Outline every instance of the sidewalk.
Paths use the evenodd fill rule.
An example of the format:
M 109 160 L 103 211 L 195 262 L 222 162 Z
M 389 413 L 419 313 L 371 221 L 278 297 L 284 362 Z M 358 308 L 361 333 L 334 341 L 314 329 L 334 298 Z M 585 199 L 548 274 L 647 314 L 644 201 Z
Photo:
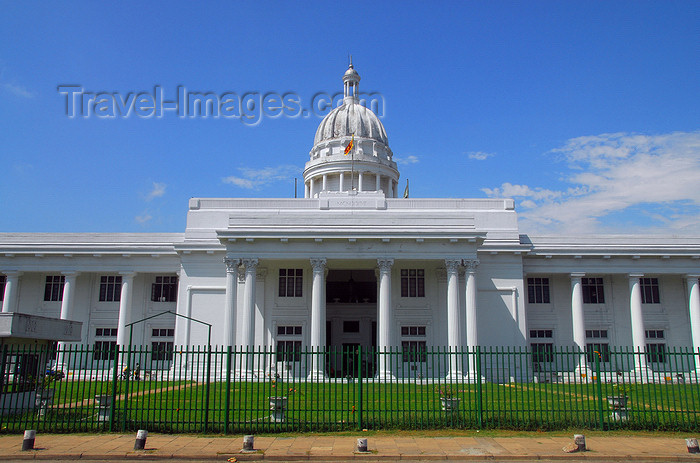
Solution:
M 266 460 L 273 461 L 296 461 L 403 460 L 528 461 L 537 459 L 552 460 L 616 461 L 625 460 L 650 461 L 700 461 L 700 454 L 688 454 L 683 437 L 613 437 L 595 436 L 586 438 L 589 451 L 581 453 L 565 453 L 562 448 L 573 442 L 573 436 L 567 437 L 536 436 L 530 437 L 423 437 L 401 436 L 325 436 L 305 435 L 293 437 L 279 437 L 273 436 L 255 437 L 255 452 L 242 453 L 242 436 L 216 437 L 202 437 L 187 435 L 152 434 L 148 436 L 145 451 L 133 451 L 135 433 L 130 435 L 116 434 L 82 435 L 37 434 L 34 450 L 22 452 L 22 435 L 0 435 L 0 460 L 40 459 L 45 460 L 75 460 L 170 459 L 206 461 L 225 461 L 233 457 L 238 461 Z M 361 455 L 355 452 L 358 437 L 367 437 L 370 452 Z

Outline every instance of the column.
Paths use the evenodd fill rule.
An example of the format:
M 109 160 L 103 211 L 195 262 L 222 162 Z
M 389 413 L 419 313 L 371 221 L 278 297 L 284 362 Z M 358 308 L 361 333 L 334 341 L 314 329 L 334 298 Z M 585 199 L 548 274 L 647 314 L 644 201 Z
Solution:
M 644 322 L 642 308 L 641 288 L 639 280 L 644 274 L 629 274 L 630 306 L 630 311 L 632 334 L 633 347 L 635 352 L 635 371 L 640 374 L 647 369 L 645 351 L 646 348 Z
M 581 352 L 584 353 L 586 349 L 585 324 L 583 304 L 582 287 L 582 278 L 586 273 L 570 273 L 571 283 L 571 301 L 572 319 L 573 339 L 575 347 Z M 587 364 L 585 355 L 581 355 L 576 368 L 577 371 L 587 371 Z
M 376 173 L 376 182 L 375 191 L 377 191 L 377 192 L 381 190 L 381 175 L 378 173 Z
M 313 178 L 312 177 L 309 181 L 309 190 L 310 192 L 309 197 L 312 198 L 314 194 L 314 186 L 315 182 Z
M 462 346 L 460 334 L 460 323 L 459 308 L 460 304 L 459 291 L 459 270 L 461 263 L 461 259 L 446 259 L 445 264 L 447 272 L 447 315 L 448 337 L 448 345 L 450 352 L 449 370 L 447 376 L 448 379 L 460 379 L 463 375 L 461 357 L 454 352 L 458 352 Z
M 392 258 L 378 258 L 379 276 L 379 295 L 380 295 L 378 307 L 377 340 L 379 356 L 378 378 L 386 380 L 395 379 L 391 369 L 391 359 L 388 354 L 383 356 L 382 352 L 388 352 L 393 345 L 392 340 L 392 332 L 393 320 L 391 294 L 391 271 L 394 261 Z
M 693 351 L 695 354 L 695 367 L 700 373 L 700 292 L 699 281 L 700 275 L 687 275 L 688 300 L 690 320 L 691 338 L 692 339 Z
M 2 308 L 2 312 L 17 312 L 17 305 L 18 299 L 17 295 L 19 279 L 23 272 L 15 271 L 5 271 L 6 279 Z
M 359 172 L 358 175 L 358 191 L 361 192 L 363 191 L 363 172 Z
M 325 291 L 325 282 L 326 258 L 314 258 L 310 260 L 313 272 L 312 289 L 311 326 L 309 350 L 313 352 L 323 351 L 325 347 L 326 304 Z M 326 377 L 324 356 L 321 354 L 312 354 L 308 380 L 318 380 Z
M 235 326 L 237 287 L 238 268 L 240 264 L 240 259 L 228 258 L 222 259 L 226 266 L 226 284 L 224 326 L 223 347 L 234 346 L 235 340 L 234 330 Z
M 130 322 L 132 305 L 132 289 L 135 272 L 120 272 L 122 279 L 120 298 L 118 323 L 117 344 L 120 346 L 126 346 L 129 342 L 129 331 L 126 326 Z
M 304 184 L 305 188 L 305 198 L 309 198 L 310 197 L 309 190 L 309 184 L 307 183 Z
M 242 324 L 240 346 L 244 349 L 253 349 L 253 344 L 254 324 L 256 287 L 256 277 L 257 267 L 259 262 L 257 258 L 250 258 L 246 259 L 242 259 L 242 263 L 245 269 L 245 281 L 243 303 L 242 311 L 243 315 L 241 320 Z
M 74 292 L 78 272 L 62 272 L 65 278 L 63 290 L 63 295 L 61 305 L 60 318 L 63 320 L 73 320 Z M 58 349 L 57 368 L 65 372 L 67 372 L 69 365 L 67 364 L 70 359 L 64 353 L 67 343 L 63 342 L 58 342 Z
M 239 344 L 244 351 L 252 352 L 254 348 L 254 337 L 256 286 L 256 279 L 257 267 L 259 262 L 257 258 L 247 258 L 241 260 L 245 270 L 245 280 L 241 324 L 241 338 Z M 255 360 L 253 354 L 242 356 L 239 375 L 244 378 L 252 378 L 256 376 L 253 372 Z
M 469 352 L 474 352 L 478 346 L 477 313 L 477 299 L 476 276 L 476 269 L 479 264 L 479 260 L 473 259 L 464 259 L 464 264 L 466 272 L 465 276 L 466 282 L 466 296 L 465 300 L 466 306 L 466 327 L 467 345 Z M 469 355 L 468 360 L 469 369 L 468 376 L 470 379 L 477 380 L 476 355 Z
M 322 191 L 327 191 L 327 174 L 323 174 L 322 181 Z

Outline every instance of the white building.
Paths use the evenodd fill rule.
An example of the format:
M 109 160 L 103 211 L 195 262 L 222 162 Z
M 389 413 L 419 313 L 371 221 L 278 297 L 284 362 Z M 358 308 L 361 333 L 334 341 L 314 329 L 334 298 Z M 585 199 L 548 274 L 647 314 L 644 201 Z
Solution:
M 602 349 L 621 345 L 650 352 L 625 368 L 642 370 L 666 361 L 664 350 L 673 346 L 700 349 L 700 239 L 639 236 L 521 236 L 513 199 L 404 199 L 399 192 L 399 174 L 383 125 L 373 112 L 360 105 L 356 95 L 360 77 L 351 65 L 343 77 L 345 98 L 319 125 L 304 173 L 305 199 L 190 199 L 185 234 L 0 234 L 0 291 L 2 310 L 82 321 L 82 343 L 101 347 L 132 342 L 166 350 L 174 345 L 201 345 L 207 343 L 207 326 L 168 314 L 125 328 L 132 322 L 168 311 L 212 324 L 212 344 L 275 349 L 312 349 L 361 346 L 421 350 L 427 347 L 473 348 L 480 346 L 532 347 L 545 353 L 552 345 Z M 434 374 L 473 375 L 468 365 L 452 366 Z M 379 378 L 396 373 L 381 363 L 376 366 Z M 327 374 L 320 365 L 305 365 L 307 373 Z M 352 154 L 343 153 L 353 139 Z

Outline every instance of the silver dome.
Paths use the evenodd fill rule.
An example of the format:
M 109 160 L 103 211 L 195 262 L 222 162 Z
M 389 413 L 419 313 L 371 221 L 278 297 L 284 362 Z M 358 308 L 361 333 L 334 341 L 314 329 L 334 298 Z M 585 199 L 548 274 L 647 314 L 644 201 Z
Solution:
M 375 140 L 388 146 L 388 139 L 384 126 L 373 112 L 356 102 L 349 102 L 346 100 L 343 105 L 334 109 L 323 119 L 318 128 L 315 135 L 314 145 L 327 141 L 339 138 L 347 138 L 354 134 L 356 138 L 363 138 Z

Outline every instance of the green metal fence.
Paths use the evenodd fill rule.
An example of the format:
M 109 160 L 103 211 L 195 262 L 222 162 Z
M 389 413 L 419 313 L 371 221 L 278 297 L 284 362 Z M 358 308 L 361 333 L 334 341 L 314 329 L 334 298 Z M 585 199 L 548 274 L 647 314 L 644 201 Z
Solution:
M 165 432 L 264 432 L 322 430 L 461 428 L 558 429 L 569 427 L 604 429 L 616 428 L 697 431 L 700 417 L 699 354 L 683 350 L 643 353 L 624 349 L 584 353 L 569 349 L 478 348 L 472 351 L 457 352 L 446 350 L 377 352 L 360 348 L 320 351 L 243 351 L 232 348 L 184 347 L 169 351 L 134 346 L 110 350 L 81 346 L 49 349 L 4 345 L 0 362 L 0 427 L 4 433 L 32 429 L 55 432 L 131 431 L 138 429 Z

